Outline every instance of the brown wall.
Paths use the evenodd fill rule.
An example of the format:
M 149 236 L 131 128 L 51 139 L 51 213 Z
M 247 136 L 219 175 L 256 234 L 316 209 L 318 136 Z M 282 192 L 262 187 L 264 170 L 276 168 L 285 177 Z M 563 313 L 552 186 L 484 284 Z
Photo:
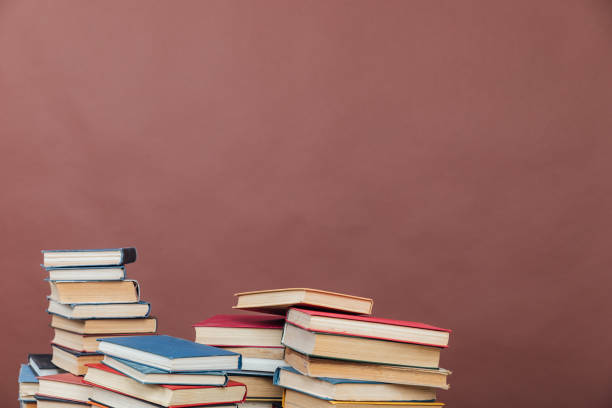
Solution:
M 50 350 L 40 249 L 138 246 L 140 259 L 127 273 L 141 282 L 143 295 L 160 319 L 162 332 L 192 338 L 194 321 L 231 309 L 234 291 L 304 285 L 374 297 L 376 315 L 423 321 L 454 329 L 450 349 L 443 354 L 442 365 L 453 370 L 451 391 L 441 393 L 441 399 L 457 407 L 601 407 L 610 405 L 610 275 L 612 114 L 612 10 L 608 2 L 544 1 L 385 2 L 340 1 L 264 2 L 180 1 L 0 1 L 0 130 L 2 318 L 2 380 L 0 394 L 5 406 L 15 405 L 17 368 L 29 352 Z

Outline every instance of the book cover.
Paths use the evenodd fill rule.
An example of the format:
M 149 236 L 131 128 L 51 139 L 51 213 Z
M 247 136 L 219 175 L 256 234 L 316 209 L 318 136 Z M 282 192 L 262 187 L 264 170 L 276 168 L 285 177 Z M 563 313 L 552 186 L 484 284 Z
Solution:
M 47 309 L 47 313 L 69 319 L 84 320 L 111 319 L 123 319 L 146 318 L 150 316 L 151 308 L 151 304 L 148 302 L 140 300 L 136 302 L 124 303 L 73 303 L 63 304 L 51 299 L 48 295 L 49 304 L 49 308 Z M 136 304 L 148 306 L 145 314 L 141 314 L 128 316 L 98 317 L 92 316 L 85 316 L 73 317 L 68 314 L 63 314 L 63 312 L 67 307 L 74 313 L 76 308 L 76 310 L 85 308 L 89 306 L 109 306 L 113 308 L 116 307 L 120 308 L 123 305 L 134 305 Z M 50 309 L 58 309 L 55 311 Z
M 102 355 L 102 353 L 94 352 L 86 352 L 74 350 L 66 347 L 55 344 L 52 343 L 52 346 L 72 355 L 75 357 L 92 356 L 97 356 Z
M 82 249 L 60 250 L 42 250 L 43 256 L 45 260 L 45 266 L 47 266 L 47 258 L 46 254 L 50 254 L 51 256 L 58 255 L 65 255 L 70 256 L 70 254 L 89 253 L 113 253 L 118 252 L 120 256 L 118 263 L 105 263 L 106 266 L 117 266 L 135 262 L 137 258 L 137 250 L 133 247 L 125 247 L 123 248 L 95 249 Z M 88 265 L 83 265 L 79 264 L 77 265 L 66 265 L 69 266 L 99 266 L 98 264 Z M 54 266 L 53 264 L 48 266 Z
M 285 319 L 277 316 L 255 315 L 238 315 L 220 314 L 204 320 L 193 325 L 195 327 L 216 327 L 239 328 L 250 328 L 273 329 L 282 329 L 285 321 Z
M 42 380 L 48 381 L 52 381 L 66 383 L 80 385 L 86 385 L 83 380 L 83 376 L 77 376 L 70 373 L 63 373 L 61 374 L 51 375 L 42 377 Z
M 40 400 L 54 402 L 70 404 L 74 404 L 75 408 L 79 406 L 82 406 L 89 407 L 89 403 L 84 401 L 79 401 L 75 400 L 58 398 L 41 394 L 36 394 L 35 397 L 36 400 Z
M 19 373 L 18 382 L 21 383 L 37 383 L 39 382 L 37 377 L 35 373 L 29 364 L 21 364 Z

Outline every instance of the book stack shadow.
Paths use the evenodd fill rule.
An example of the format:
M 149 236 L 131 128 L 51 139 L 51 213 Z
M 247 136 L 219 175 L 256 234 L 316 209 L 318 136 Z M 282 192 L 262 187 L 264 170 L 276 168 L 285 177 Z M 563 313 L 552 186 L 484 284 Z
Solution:
M 285 320 L 281 331 L 275 322 L 276 337 L 284 348 L 284 364 L 279 364 L 274 374 L 273 384 L 283 389 L 283 408 L 320 408 L 338 405 L 347 407 L 378 408 L 404 406 L 419 407 L 444 406 L 437 399 L 437 391 L 449 389 L 447 378 L 450 372 L 439 366 L 441 352 L 448 347 L 450 330 L 421 323 L 372 317 L 373 299 L 317 290 L 299 288 L 239 293 L 236 309 L 282 316 Z M 219 325 L 217 320 L 226 320 L 228 328 L 239 326 L 239 319 L 212 319 L 196 324 L 196 341 L 219 342 L 210 328 Z M 258 322 L 250 328 L 252 332 L 260 332 L 260 336 L 250 335 L 254 338 L 267 339 L 263 332 L 271 330 L 263 315 L 250 318 Z M 267 345 L 277 347 L 276 343 Z
M 43 266 L 48 274 L 46 279 L 50 286 L 48 312 L 51 316 L 51 326 L 54 331 L 50 354 L 30 354 L 28 363 L 21 366 L 19 380 L 21 406 L 51 408 L 90 406 L 89 397 L 91 386 L 85 383 L 84 376 L 88 369 L 87 364 L 100 362 L 104 357 L 98 350 L 98 340 L 104 338 L 117 338 L 137 334 L 151 334 L 157 331 L 157 320 L 150 316 L 150 304 L 141 300 L 138 282 L 126 279 L 126 264 L 136 261 L 136 248 L 120 248 L 99 250 L 61 250 L 43 251 Z

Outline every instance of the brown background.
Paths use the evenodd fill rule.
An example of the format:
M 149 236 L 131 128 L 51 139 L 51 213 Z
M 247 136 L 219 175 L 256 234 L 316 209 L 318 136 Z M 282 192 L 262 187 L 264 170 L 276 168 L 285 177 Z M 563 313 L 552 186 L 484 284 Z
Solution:
M 2 406 L 15 406 L 17 368 L 29 352 L 47 352 L 49 337 L 40 249 L 138 246 L 140 260 L 128 269 L 129 276 L 140 280 L 144 299 L 152 302 L 162 332 L 193 339 L 192 322 L 231 309 L 233 292 L 264 288 L 308 286 L 374 297 L 376 315 L 423 321 L 454 329 L 450 349 L 443 354 L 442 365 L 454 371 L 451 391 L 439 393 L 442 400 L 458 407 L 575 406 L 610 406 L 611 275 L 612 191 L 610 180 L 612 145 L 612 8 L 609 2 L 543 1 L 382 2 L 12 1 L 0 1 L 0 125 L 2 321 Z

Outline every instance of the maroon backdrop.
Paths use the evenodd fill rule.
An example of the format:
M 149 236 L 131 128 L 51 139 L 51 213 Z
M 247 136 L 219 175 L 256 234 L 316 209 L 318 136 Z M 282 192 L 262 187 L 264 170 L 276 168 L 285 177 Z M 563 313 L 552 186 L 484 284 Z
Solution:
M 143 298 L 151 302 L 162 332 L 193 339 L 192 322 L 231 309 L 233 292 L 264 288 L 307 286 L 374 297 L 376 315 L 423 321 L 454 329 L 450 349 L 443 353 L 442 365 L 454 371 L 451 390 L 439 393 L 442 401 L 461 407 L 576 406 L 602 407 L 610 405 L 610 275 L 612 115 L 612 8 L 608 2 L 543 1 L 383 2 L 341 1 L 263 2 L 219 1 L 4 1 L 0 3 L 0 124 L 2 319 L 2 377 L 0 396 L 6 406 L 15 405 L 17 369 L 28 353 L 48 351 L 49 334 L 40 249 L 138 246 L 140 257 L 127 273 L 141 282 Z

